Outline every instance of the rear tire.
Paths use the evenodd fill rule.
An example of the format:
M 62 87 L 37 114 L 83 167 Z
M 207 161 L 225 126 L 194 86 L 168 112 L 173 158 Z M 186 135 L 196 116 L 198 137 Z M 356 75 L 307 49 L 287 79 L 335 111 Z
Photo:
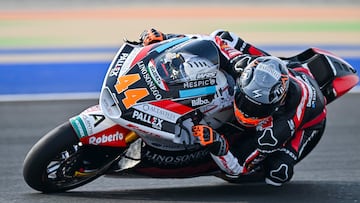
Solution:
M 77 169 L 79 160 L 81 153 L 78 137 L 72 128 L 69 122 L 65 122 L 65 123 L 52 130 L 39 140 L 31 149 L 28 153 L 24 161 L 23 170 L 23 176 L 27 184 L 34 189 L 45 193 L 56 192 L 61 192 L 81 186 L 95 179 L 101 175 L 100 173 L 94 173 L 90 175 L 81 177 L 74 174 Z

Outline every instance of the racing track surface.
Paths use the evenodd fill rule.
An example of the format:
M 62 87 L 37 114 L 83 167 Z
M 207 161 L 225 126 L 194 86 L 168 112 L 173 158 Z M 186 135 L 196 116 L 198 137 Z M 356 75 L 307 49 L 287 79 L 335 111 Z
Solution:
M 208 177 L 188 179 L 117 179 L 102 177 L 89 184 L 69 192 L 49 195 L 40 193 L 27 186 L 22 177 L 22 162 L 28 150 L 41 136 L 54 127 L 92 104 L 96 104 L 97 100 L 59 101 L 5 102 L 0 103 L 0 155 L 1 159 L 0 166 L 0 202 L 118 202 L 277 202 L 350 202 L 355 203 L 360 201 L 360 169 L 359 145 L 360 141 L 359 132 L 360 128 L 359 124 L 360 107 L 359 109 L 360 94 L 349 94 L 329 105 L 328 110 L 328 126 L 324 136 L 313 153 L 296 167 L 293 181 L 280 188 L 276 188 L 262 184 L 235 185 L 227 183 L 214 177 Z

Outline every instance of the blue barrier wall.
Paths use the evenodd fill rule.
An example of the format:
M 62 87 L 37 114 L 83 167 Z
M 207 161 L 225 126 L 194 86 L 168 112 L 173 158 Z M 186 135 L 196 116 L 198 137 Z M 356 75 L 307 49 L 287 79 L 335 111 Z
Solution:
M 40 63 L 18 64 L 0 64 L 0 69 L 1 73 L 0 78 L 0 94 L 26 94 L 59 93 L 90 92 L 99 92 L 101 88 L 102 82 L 108 68 L 109 62 L 71 62 L 66 63 Z
M 81 62 L 48 62 L 26 63 L 22 61 L 21 63 L 0 63 L 0 95 L 40 94 L 55 93 L 74 93 L 99 92 L 101 88 L 102 82 L 111 61 Z M 97 53 L 101 52 L 116 53 L 117 48 L 113 48 L 96 48 L 90 49 L 80 48 L 58 49 L 37 49 L 33 50 L 27 49 L 16 49 L 0 50 L 0 55 L 21 54 L 32 54 L 51 53 L 55 54 L 64 53 Z M 343 58 L 359 71 L 360 71 L 360 56 L 358 57 L 345 57 Z M 265 47 L 264 50 L 291 49 L 299 49 L 303 50 L 307 47 L 291 46 L 275 47 Z M 353 47 L 346 47 L 351 49 Z M 328 46 L 323 49 L 329 48 Z

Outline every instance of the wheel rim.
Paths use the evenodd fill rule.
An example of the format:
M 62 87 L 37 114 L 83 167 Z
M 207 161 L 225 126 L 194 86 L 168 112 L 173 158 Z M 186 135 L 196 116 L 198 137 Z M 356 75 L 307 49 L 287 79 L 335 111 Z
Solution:
M 58 154 L 54 159 L 50 160 L 49 164 L 46 166 L 46 170 L 44 174 L 43 173 L 43 178 L 52 185 L 56 187 L 56 188 L 67 189 L 73 188 L 85 183 L 94 178 L 97 177 L 98 173 L 100 169 L 99 168 L 88 170 L 84 168 L 84 162 L 81 158 L 83 153 L 85 153 L 82 147 L 81 143 L 73 145 Z

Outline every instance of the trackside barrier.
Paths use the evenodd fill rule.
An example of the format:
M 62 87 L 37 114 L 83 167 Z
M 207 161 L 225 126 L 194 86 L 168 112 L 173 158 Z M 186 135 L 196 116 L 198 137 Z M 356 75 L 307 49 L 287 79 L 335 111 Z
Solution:
M 22 55 L 53 54 L 66 53 L 73 54 L 86 52 L 90 54 L 103 53 L 108 53 L 111 58 L 116 52 L 117 48 L 102 48 L 84 49 L 80 48 L 64 49 L 37 49 L 33 50 L 21 49 L 7 49 L 9 50 L 0 49 L 0 101 L 22 100 L 43 99 L 68 99 L 97 98 L 99 94 L 106 71 L 111 61 L 107 60 L 101 61 L 81 61 L 71 62 L 63 61 L 39 62 L 11 61 L 1 62 L 1 58 L 12 55 Z M 286 46 L 276 46 L 271 47 L 259 47 L 265 50 L 270 50 L 269 53 L 280 51 L 299 49 L 296 53 L 306 49 L 306 47 Z M 342 57 L 360 72 L 360 55 L 358 56 Z M 359 83 L 351 92 L 359 92 L 360 88 Z M 355 51 L 360 51 L 360 47 L 347 47 Z M 320 47 L 324 49 L 332 47 Z

